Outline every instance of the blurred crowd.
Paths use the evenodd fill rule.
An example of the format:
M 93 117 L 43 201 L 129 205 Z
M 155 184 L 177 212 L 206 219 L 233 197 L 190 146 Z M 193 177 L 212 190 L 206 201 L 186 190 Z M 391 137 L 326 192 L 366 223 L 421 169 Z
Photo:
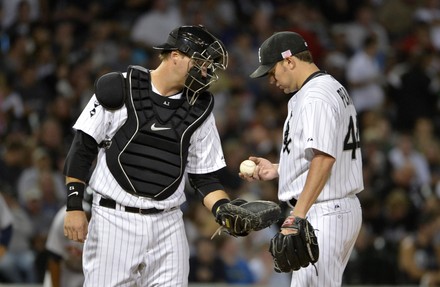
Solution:
M 332 75 L 346 86 L 358 111 L 364 168 L 365 190 L 359 194 L 363 209 L 363 226 L 344 276 L 345 284 L 422 284 L 440 287 L 440 0 L 221 0 L 0 0 L 0 191 L 13 214 L 13 235 L 7 250 L 0 259 L 0 282 L 21 283 L 43 283 L 48 261 L 46 242 L 53 218 L 64 205 L 66 194 L 62 172 L 65 157 L 73 137 L 72 125 L 94 92 L 94 82 L 100 75 L 112 71 L 125 71 L 130 64 L 154 68 L 158 62 L 158 55 L 150 46 L 164 42 L 172 29 L 183 24 L 202 24 L 225 43 L 229 53 L 229 67 L 212 87 L 216 102 L 214 111 L 223 145 L 227 167 L 221 171 L 222 180 L 233 198 L 277 200 L 277 182 L 247 183 L 238 178 L 239 163 L 250 155 L 263 156 L 277 162 L 282 136 L 282 129 L 289 97 L 265 81 L 251 80 L 248 75 L 258 66 L 258 46 L 275 31 L 289 30 L 301 33 L 306 40 L 318 66 Z M 211 238 L 218 226 L 213 217 L 188 186 L 187 203 L 183 206 L 191 254 L 190 282 L 221 282 L 257 284 L 271 286 L 289 286 L 289 274 L 275 274 L 268 248 L 269 239 L 278 231 L 278 225 L 240 239 L 222 235 Z

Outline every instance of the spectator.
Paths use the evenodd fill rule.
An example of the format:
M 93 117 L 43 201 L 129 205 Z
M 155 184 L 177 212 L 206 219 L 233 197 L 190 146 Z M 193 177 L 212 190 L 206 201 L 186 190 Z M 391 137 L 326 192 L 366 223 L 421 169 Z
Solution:
M 47 197 L 39 185 L 33 187 L 26 192 L 24 196 L 25 203 L 24 204 L 24 210 L 31 223 L 32 228 L 31 245 L 31 249 L 34 255 L 34 259 L 36 268 L 36 273 L 37 281 L 40 282 L 44 279 L 45 268 L 47 260 L 47 255 L 45 251 L 45 244 L 50 226 L 57 211 L 57 207 L 45 202 L 45 198 Z
M 131 40 L 141 46 L 139 47 L 145 48 L 149 50 L 151 46 L 157 45 L 166 41 L 166 35 L 176 27 L 183 25 L 182 17 L 179 8 L 169 0 L 154 0 L 151 9 L 147 11 L 136 20 L 131 29 Z
M 29 150 L 25 144 L 23 139 L 24 135 L 20 134 L 9 134 L 6 138 L 3 145 L 3 149 L 0 155 L 0 181 L 9 185 L 12 189 L 14 196 L 17 196 L 17 185 L 20 175 L 24 169 L 28 166 Z
M 408 34 L 408 33 L 413 25 L 412 17 L 415 10 L 418 6 L 419 1 L 405 0 L 389 0 L 385 1 L 381 1 L 379 6 L 375 12 L 377 16 L 380 23 L 382 24 L 390 38 L 391 41 L 395 41 Z M 396 21 L 397 18 L 400 21 Z M 379 1 L 374 1 L 377 3 Z
M 377 54 L 375 55 L 380 62 L 382 68 L 383 68 L 384 60 L 388 53 L 389 46 L 389 37 L 387 32 L 380 22 L 378 21 L 373 5 L 364 2 L 364 4 L 361 4 L 355 12 L 355 17 L 354 21 L 348 23 L 344 26 L 346 41 L 353 51 L 358 51 L 363 49 L 365 45 L 365 39 L 371 35 L 375 35 L 377 43 Z
M 44 149 L 48 155 L 50 160 L 50 169 L 58 171 L 62 171 L 62 166 L 64 162 L 64 158 L 68 147 L 68 144 L 63 136 L 63 132 L 61 122 L 54 118 L 50 117 L 46 117 L 35 132 L 35 141 L 37 146 Z
M 435 48 L 438 52 L 440 49 L 440 2 L 437 0 L 423 0 L 420 5 L 414 12 L 413 16 L 415 21 L 425 22 L 425 23 L 429 24 L 430 28 L 430 37 Z
M 12 214 L 13 219 L 12 236 L 8 250 L 0 260 L 0 277 L 5 279 L 7 283 L 37 283 L 37 276 L 35 266 L 35 255 L 31 244 L 34 233 L 33 225 L 27 213 L 19 204 L 11 194 L 5 194 L 5 199 Z
M 403 276 L 403 280 L 402 283 L 409 284 L 416 284 L 422 286 L 432 287 L 440 285 L 440 217 L 438 213 L 426 213 L 421 215 L 417 229 L 413 232 L 407 235 L 401 242 L 399 250 L 399 266 Z
M 33 20 L 31 16 L 32 8 L 30 2 L 27 0 L 21 0 L 17 5 L 16 12 L 16 16 L 14 20 L 11 24 L 9 28 L 6 29 L 7 34 L 11 36 L 20 35 L 26 36 L 30 36 L 33 26 L 35 19 Z
M 392 170 L 392 178 L 395 185 L 407 190 L 412 201 L 417 207 L 421 206 L 424 199 L 423 189 L 429 187 L 431 182 L 431 175 L 428 163 L 425 156 L 415 149 L 412 136 L 409 134 L 402 134 L 396 139 L 396 144 L 388 153 L 388 158 L 391 164 Z
M 0 77 L 0 138 L 4 138 L 7 134 L 11 133 L 20 132 L 29 132 L 29 128 L 26 116 L 25 117 L 24 105 L 21 97 L 19 93 L 13 88 L 12 80 L 6 75 L 1 74 Z
M 35 21 L 39 19 L 40 15 L 40 2 L 42 1 L 36 0 L 1 0 L 0 2 L 1 12 L 3 16 L 1 23 L 3 29 L 9 28 L 17 18 L 19 16 L 20 6 L 25 5 L 29 5 L 29 14 L 30 20 Z M 23 4 L 23 2 L 26 3 L 27 4 Z
M 384 102 L 385 97 L 382 85 L 383 74 L 380 66 L 377 60 L 378 44 L 377 39 L 374 35 L 369 35 L 364 39 L 361 50 L 357 51 L 349 60 L 346 71 L 346 78 L 349 85 L 348 88 L 354 104 L 361 118 L 363 112 L 381 109 Z
M 6 252 L 10 242 L 12 233 L 12 229 L 13 219 L 12 214 L 9 208 L 9 207 L 5 201 L 3 196 L 1 192 L 0 195 L 0 260 Z
M 19 82 L 17 78 L 19 76 L 20 72 L 24 68 L 26 64 L 25 62 L 29 54 L 27 49 L 29 42 L 27 37 L 22 35 L 17 35 L 13 37 L 8 37 L 6 41 L 7 43 L 3 45 L 5 56 L 1 64 L 1 67 L 4 74 L 10 75 L 11 85 L 15 86 L 15 84 Z
M 64 178 L 60 171 L 53 169 L 50 156 L 44 148 L 38 147 L 32 152 L 32 166 L 29 167 L 23 170 L 18 180 L 18 199 L 21 205 L 25 205 L 25 196 L 27 192 L 33 188 L 38 187 L 43 191 L 46 207 L 51 206 L 57 210 L 65 201 L 65 189 Z
M 382 230 L 379 236 L 383 237 L 388 248 L 387 251 L 390 252 L 393 263 L 397 262 L 397 251 L 397 247 L 401 241 L 407 234 L 415 229 L 417 217 L 416 211 L 410 198 L 405 192 L 405 190 L 399 189 L 394 189 L 389 193 L 384 202 L 385 206 L 382 211 Z
M 189 282 L 207 283 L 224 282 L 226 281 L 225 267 L 224 263 L 220 258 L 217 252 L 216 247 L 216 243 L 210 239 L 205 237 L 199 237 L 196 241 L 196 249 L 194 254 L 190 258 L 190 263 Z
M 256 283 L 256 278 L 251 269 L 248 262 L 241 253 L 240 250 L 241 250 L 239 240 L 236 238 L 227 235 L 220 238 L 222 239 L 219 245 L 219 253 L 221 258 L 225 264 L 226 282 L 230 284 L 251 284 Z
M 415 53 L 410 57 L 406 68 L 401 74 L 397 85 L 393 87 L 395 89 L 393 93 L 390 93 L 390 97 L 394 106 L 396 112 L 393 125 L 400 131 L 412 130 L 415 126 L 416 121 L 420 118 L 432 118 L 438 113 L 437 102 L 437 95 L 439 90 L 436 86 L 436 81 L 433 75 L 432 67 L 436 59 L 433 53 L 429 50 L 423 50 Z
M 430 184 L 431 190 L 435 188 L 436 184 L 440 183 L 440 139 L 436 135 L 436 133 L 433 119 L 423 117 L 418 119 L 415 124 L 414 133 L 414 147 L 419 151 L 425 156 L 428 163 L 431 174 L 431 180 Z
M 50 92 L 50 90 L 45 82 L 39 80 L 37 76 L 37 66 L 32 63 L 28 62 L 24 63 L 24 67 L 19 71 L 19 75 L 20 81 L 18 81 L 17 88 L 18 93 L 21 95 L 25 108 L 26 113 L 30 118 L 31 122 L 31 128 L 36 129 L 37 127 L 44 118 L 47 111 L 46 108 L 49 104 L 53 97 L 53 96 Z
M 62 206 L 58 211 L 51 225 L 45 247 L 48 253 L 48 258 L 47 271 L 49 272 L 49 276 L 45 278 L 45 287 L 79 287 L 83 286 L 84 280 L 84 275 L 82 271 L 82 256 L 83 244 L 70 240 L 64 236 L 64 218 L 66 210 L 66 206 Z M 88 216 L 90 216 L 90 208 L 89 203 L 83 202 L 85 210 L 88 210 Z

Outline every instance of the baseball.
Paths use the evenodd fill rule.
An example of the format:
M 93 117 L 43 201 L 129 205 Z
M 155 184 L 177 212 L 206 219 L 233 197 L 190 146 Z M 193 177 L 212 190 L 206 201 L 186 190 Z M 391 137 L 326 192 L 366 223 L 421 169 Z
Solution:
M 253 161 L 249 160 L 244 160 L 240 165 L 240 172 L 243 174 L 250 176 L 252 176 L 254 172 L 256 165 Z

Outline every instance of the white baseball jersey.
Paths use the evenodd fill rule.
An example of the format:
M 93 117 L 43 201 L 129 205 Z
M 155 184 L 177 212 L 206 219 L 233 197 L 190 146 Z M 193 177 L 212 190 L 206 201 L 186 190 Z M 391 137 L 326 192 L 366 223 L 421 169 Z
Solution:
M 312 265 L 293 272 L 291 286 L 325 286 L 329 287 L 341 286 L 343 273 L 361 226 L 362 217 L 360 204 L 356 194 L 363 189 L 362 163 L 356 114 L 353 104 L 344 87 L 330 75 L 319 73 L 310 78 L 290 100 L 288 104 L 288 116 L 284 124 L 282 149 L 280 154 L 279 175 L 279 200 L 288 201 L 293 198 L 298 199 L 304 187 L 313 155 L 313 149 L 329 154 L 336 159 L 331 171 L 331 175 L 317 199 L 308 212 L 307 218 L 316 230 L 320 252 L 320 256 L 316 265 L 318 276 Z
M 58 212 L 54 218 L 50 229 L 46 243 L 46 249 L 59 256 L 62 258 L 61 263 L 61 277 L 59 286 L 72 287 L 83 287 L 84 277 L 82 270 L 82 260 L 83 244 L 78 242 L 73 241 L 64 236 L 64 219 L 66 211 L 66 207 L 64 205 Z M 50 277 L 44 279 L 49 281 Z M 45 286 L 51 286 L 50 284 Z
M 89 185 L 95 192 L 93 200 L 92 217 L 89 227 L 89 233 L 85 243 L 83 260 L 85 277 L 85 286 L 121 286 L 122 282 L 126 282 L 129 286 L 133 286 L 135 281 L 139 286 L 186 286 L 188 278 L 189 250 L 181 213 L 180 208 L 156 214 L 146 215 L 135 214 L 99 206 L 98 201 L 102 196 L 114 199 L 119 205 L 141 208 L 153 208 L 168 210 L 181 205 L 185 201 L 184 186 L 184 178 L 175 192 L 165 200 L 157 201 L 149 198 L 136 196 L 123 190 L 112 175 L 107 166 L 105 149 L 101 149 L 98 154 L 97 163 L 90 180 Z M 205 121 L 191 136 L 186 169 L 188 173 L 200 174 L 213 172 L 222 168 L 226 165 L 214 117 L 212 112 Z M 115 111 L 109 111 L 100 106 L 95 96 L 93 96 L 76 122 L 74 128 L 82 131 L 93 137 L 98 143 L 112 138 L 118 130 L 127 120 L 127 110 L 125 106 Z M 181 98 L 181 94 L 172 97 Z M 153 85 L 153 92 L 158 92 Z
M 283 201 L 298 197 L 304 186 L 313 154 L 312 149 L 316 149 L 328 154 L 336 159 L 331 175 L 317 201 L 325 201 L 333 199 L 343 198 L 350 194 L 354 195 L 363 189 L 362 163 L 356 114 L 355 109 L 349 96 L 344 87 L 330 75 L 320 75 L 307 82 L 288 102 L 288 116 L 284 124 L 282 149 L 280 154 L 279 177 L 279 198 Z

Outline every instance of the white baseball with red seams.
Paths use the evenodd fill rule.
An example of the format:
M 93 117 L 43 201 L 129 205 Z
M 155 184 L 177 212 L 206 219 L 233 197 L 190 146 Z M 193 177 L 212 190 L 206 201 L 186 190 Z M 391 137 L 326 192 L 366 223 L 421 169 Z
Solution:
M 240 172 L 243 174 L 250 176 L 252 176 L 256 167 L 256 163 L 251 160 L 244 160 L 240 165 Z

